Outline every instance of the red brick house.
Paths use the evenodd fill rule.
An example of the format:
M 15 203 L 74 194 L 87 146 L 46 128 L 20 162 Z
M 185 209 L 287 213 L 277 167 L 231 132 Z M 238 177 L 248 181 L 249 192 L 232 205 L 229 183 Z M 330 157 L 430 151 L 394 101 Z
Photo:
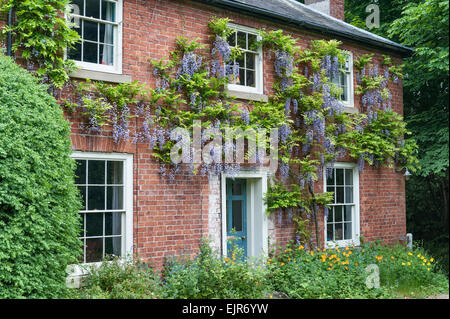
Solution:
M 248 256 L 266 254 L 273 243 L 284 244 L 295 237 L 292 223 L 278 223 L 276 216 L 267 217 L 263 197 L 267 189 L 268 173 L 263 170 L 244 170 L 238 174 L 238 182 L 233 184 L 224 173 L 219 177 L 181 176 L 172 181 L 159 175 L 159 166 L 147 144 L 130 142 L 114 143 L 110 132 L 105 131 L 100 134 L 88 134 L 82 130 L 80 118 L 66 113 L 72 127 L 73 156 L 79 163 L 77 184 L 86 198 L 86 209 L 81 211 L 87 233 L 82 239 L 86 244 L 84 263 L 97 262 L 107 253 L 122 255 L 132 253 L 160 268 L 166 256 L 173 255 L 177 256 L 196 253 L 202 237 L 210 237 L 215 248 L 226 255 L 227 210 L 231 204 L 241 218 L 238 227 L 243 230 Z M 367 53 L 374 53 L 374 61 L 380 62 L 383 54 L 389 54 L 396 63 L 410 54 L 411 50 L 393 42 L 350 25 L 344 22 L 344 0 L 306 1 L 305 5 L 293 0 L 217 0 L 211 1 L 165 0 L 73 0 L 80 10 L 76 12 L 82 26 L 80 33 L 83 40 L 71 56 L 81 68 L 72 74 L 73 78 L 99 80 L 116 83 L 134 80 L 153 86 L 157 83 L 148 60 L 164 58 L 175 46 L 175 37 L 200 38 L 205 44 L 210 42 L 207 24 L 214 17 L 229 17 L 239 33 L 248 37 L 256 34 L 257 29 L 282 30 L 298 40 L 298 45 L 305 47 L 314 39 L 337 39 L 343 42 L 342 48 L 351 53 L 347 72 L 343 76 L 344 101 L 347 112 L 359 112 L 360 104 L 354 93 L 356 81 L 351 59 Z M 343 244 L 358 244 L 361 237 L 371 240 L 379 239 L 389 242 L 404 240 L 406 232 L 405 197 L 404 176 L 393 169 L 367 167 L 360 173 L 352 161 L 336 163 L 333 180 L 325 179 L 315 185 L 318 191 L 328 190 L 347 192 L 344 200 L 334 206 L 334 219 L 320 222 L 322 244 L 332 239 Z M 269 53 L 261 51 L 253 52 L 255 65 L 246 66 L 249 73 L 246 82 L 227 88 L 242 101 L 266 99 L 271 92 L 274 79 L 273 62 Z M 402 85 L 391 86 L 393 110 L 403 114 Z

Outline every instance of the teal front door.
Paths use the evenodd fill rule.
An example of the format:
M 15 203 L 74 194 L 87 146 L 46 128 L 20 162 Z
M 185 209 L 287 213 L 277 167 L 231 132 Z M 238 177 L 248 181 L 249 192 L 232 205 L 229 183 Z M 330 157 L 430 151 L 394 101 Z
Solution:
M 226 182 L 226 202 L 227 212 L 227 237 L 233 240 L 228 240 L 227 245 L 228 256 L 231 256 L 232 245 L 235 245 L 243 250 L 243 256 L 247 257 L 247 227 L 246 223 L 247 219 L 246 212 L 246 180 L 242 179 L 227 179 Z

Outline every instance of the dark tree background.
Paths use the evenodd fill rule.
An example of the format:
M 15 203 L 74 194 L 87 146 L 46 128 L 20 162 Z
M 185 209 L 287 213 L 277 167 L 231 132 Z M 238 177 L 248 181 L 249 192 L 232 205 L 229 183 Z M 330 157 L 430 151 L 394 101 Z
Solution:
M 449 210 L 448 206 L 449 196 L 449 89 L 449 1 L 431 0 L 377 0 L 380 10 L 380 27 L 369 30 L 365 24 L 366 17 L 370 14 L 365 11 L 366 7 L 375 1 L 345 0 L 345 18 L 347 22 L 410 47 L 416 51 L 413 56 L 405 60 L 404 99 L 405 118 L 420 148 L 419 154 L 421 169 L 406 182 L 407 218 L 407 230 L 414 234 L 414 239 L 423 241 L 423 245 L 432 253 L 438 256 L 445 271 L 448 275 L 449 242 Z

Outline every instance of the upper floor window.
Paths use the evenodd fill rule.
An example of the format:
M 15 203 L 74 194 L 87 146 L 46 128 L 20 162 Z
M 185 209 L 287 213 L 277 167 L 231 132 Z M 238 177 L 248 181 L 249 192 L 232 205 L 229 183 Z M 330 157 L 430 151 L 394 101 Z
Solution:
M 82 41 L 76 44 L 74 49 L 69 50 L 68 57 L 74 60 L 78 66 L 84 69 L 117 73 L 121 73 L 121 30 L 122 0 L 72 0 L 72 8 L 70 16 L 72 20 L 77 25 L 76 29 Z
M 239 63 L 239 75 L 233 82 L 228 85 L 228 89 L 237 91 L 263 94 L 263 69 L 262 48 L 256 44 L 259 39 L 259 36 L 256 30 L 246 27 L 235 25 L 230 25 L 236 30 L 228 39 L 229 45 L 241 49 L 242 53 L 236 61 Z
M 340 98 L 345 107 L 354 107 L 353 100 L 353 57 L 351 52 L 347 52 L 346 56 L 348 56 L 346 60 L 345 65 L 341 66 L 341 70 L 339 76 L 335 76 L 331 78 L 331 82 L 333 82 L 338 88 L 342 90 Z

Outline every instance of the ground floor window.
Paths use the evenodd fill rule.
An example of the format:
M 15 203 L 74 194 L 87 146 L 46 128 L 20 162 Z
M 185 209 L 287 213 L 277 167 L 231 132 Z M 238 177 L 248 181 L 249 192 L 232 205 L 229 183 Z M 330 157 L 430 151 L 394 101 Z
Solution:
M 131 246 L 132 230 L 130 226 L 132 222 L 132 167 L 130 163 L 132 157 L 125 155 L 119 155 L 83 153 L 77 153 L 74 157 L 77 163 L 76 176 L 76 184 L 82 197 L 82 208 L 79 212 L 82 218 L 82 228 L 79 236 L 83 243 L 83 255 L 80 260 L 81 263 L 89 263 L 100 262 L 107 256 L 124 256 Z
M 327 246 L 333 246 L 337 245 L 344 246 L 350 244 L 359 244 L 359 178 L 358 171 L 354 164 L 346 163 L 339 163 L 326 169 L 324 182 L 326 191 L 334 193 L 334 201 L 330 206 L 330 208 L 325 210 L 325 234 Z

